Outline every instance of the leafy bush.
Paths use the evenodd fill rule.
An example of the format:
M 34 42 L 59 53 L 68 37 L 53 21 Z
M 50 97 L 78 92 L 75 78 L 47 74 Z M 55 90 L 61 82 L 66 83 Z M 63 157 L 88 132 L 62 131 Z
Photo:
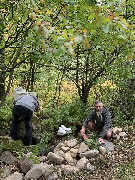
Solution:
M 12 118 L 12 102 L 10 98 L 7 98 L 4 104 L 2 104 L 4 105 L 0 107 L 0 128 L 4 130 L 6 134 L 6 130 L 9 131 L 11 116 Z
M 65 105 L 60 106 L 62 107 L 58 107 L 47 109 L 46 113 L 44 110 L 44 112 L 48 118 L 43 120 L 42 121 L 43 126 L 47 126 L 47 130 L 53 132 L 53 131 L 55 132 L 61 124 L 63 124 L 68 127 L 73 127 L 74 130 L 77 125 L 81 125 L 83 120 L 85 116 L 86 117 L 88 112 L 87 107 L 84 107 L 83 103 L 81 101 L 77 100 L 73 102 Z

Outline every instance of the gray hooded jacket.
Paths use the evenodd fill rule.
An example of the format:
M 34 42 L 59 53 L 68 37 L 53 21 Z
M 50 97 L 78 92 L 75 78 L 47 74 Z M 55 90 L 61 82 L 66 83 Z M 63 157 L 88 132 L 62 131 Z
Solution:
M 24 95 L 19 97 L 14 100 L 14 105 L 16 106 L 20 105 L 25 107 L 33 111 L 33 112 L 37 109 L 39 108 L 39 103 L 36 96 L 31 95 L 27 94 L 28 95 Z

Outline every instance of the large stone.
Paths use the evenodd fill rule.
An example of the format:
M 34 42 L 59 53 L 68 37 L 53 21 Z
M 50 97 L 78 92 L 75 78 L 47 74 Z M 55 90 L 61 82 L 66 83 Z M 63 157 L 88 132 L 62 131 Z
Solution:
M 106 140 L 103 141 L 106 143 L 99 145 L 105 148 L 107 154 L 108 153 L 114 151 L 114 144 L 113 143 Z M 100 149 L 104 150 L 102 149 L 104 148 L 99 148 L 100 152 L 102 150 Z
M 72 157 L 75 158 L 77 156 L 78 150 L 79 149 L 71 148 L 70 151 Z
M 57 151 L 61 150 L 61 147 L 65 146 L 64 143 L 59 143 L 54 149 L 54 153 L 59 152 Z
M 5 153 L 4 151 L 0 157 L 0 159 L 2 162 L 6 162 L 4 163 L 11 165 L 9 164 L 13 164 L 18 161 L 16 157 L 12 155 L 13 154 L 9 151 L 5 151 Z
M 70 148 L 68 147 L 62 146 L 61 149 L 62 151 L 66 152 L 70 150 Z
M 70 153 L 71 152 L 67 152 L 66 154 L 65 152 L 65 157 L 64 157 L 67 162 L 69 163 L 73 163 L 74 161 Z
M 106 154 L 106 150 L 105 147 L 101 146 L 99 146 L 99 150 L 102 155 L 105 155 Z
M 55 154 L 60 155 L 58 156 L 64 157 L 65 155 L 65 153 L 61 150 L 57 151 L 55 151 Z
M 72 139 L 72 140 L 65 141 L 64 145 L 65 143 L 65 146 L 67 146 L 71 148 L 76 146 L 77 144 L 77 140 L 76 139 Z
M 42 164 L 37 164 L 33 165 L 33 167 L 26 173 L 25 178 L 26 180 L 29 179 L 37 179 L 41 177 L 42 176 L 44 176 L 46 179 L 51 173 L 52 175 L 53 170 L 53 166 L 51 165 L 49 165 L 45 163 L 40 163 Z
M 54 174 L 49 175 L 47 179 L 48 180 L 58 180 L 58 175 L 56 173 L 52 173 Z
M 78 152 L 78 153 L 82 154 L 81 153 L 88 151 L 86 150 L 89 150 L 88 144 L 87 146 L 83 141 L 80 145 Z
M 86 167 L 88 168 L 86 169 L 92 172 L 97 168 L 89 163 L 88 162 Z
M 50 152 L 49 152 L 47 156 L 50 161 L 56 164 L 61 164 L 64 160 L 65 159 L 57 154 Z
M 27 173 L 31 168 L 33 164 L 34 164 L 32 160 L 30 160 L 30 158 L 26 155 L 24 155 L 20 161 L 20 168 L 23 173 Z
M 89 160 L 84 157 L 82 158 L 77 162 L 76 167 L 80 169 L 86 169 L 86 166 L 88 162 L 88 161 Z
M 119 135 L 121 137 L 126 137 L 128 135 L 124 132 L 120 132 Z
M 90 150 L 80 154 L 81 157 L 91 158 L 92 157 L 96 157 L 99 153 L 99 151 L 95 149 L 94 150 Z
M 61 171 L 62 169 L 63 173 L 67 175 L 68 174 L 70 174 L 75 173 L 79 171 L 79 168 L 78 168 L 74 166 L 68 165 L 63 165 L 62 163 L 61 167 Z
M 23 177 L 21 173 L 17 172 L 15 172 L 15 173 L 7 177 L 5 180 L 23 180 Z
M 112 130 L 114 134 L 118 134 L 118 133 L 122 132 L 122 128 L 121 128 L 116 127 L 112 128 Z
M 10 176 L 12 171 L 11 168 L 12 167 L 10 167 L 6 165 L 0 168 L 0 179 L 5 180 L 6 177 Z

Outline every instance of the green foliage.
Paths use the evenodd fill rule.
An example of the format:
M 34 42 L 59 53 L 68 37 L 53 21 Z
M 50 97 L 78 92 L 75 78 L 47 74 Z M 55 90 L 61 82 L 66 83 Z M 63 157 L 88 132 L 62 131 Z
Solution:
M 4 104 L 2 104 L 4 105 L 0 107 L 0 126 L 4 131 L 5 129 L 5 133 L 7 131 L 10 126 L 10 122 L 12 115 L 12 101 L 10 97 L 7 97 L 7 98 Z
M 93 134 L 90 139 L 88 139 L 84 142 L 92 149 L 98 149 L 98 143 L 97 138 L 98 138 L 97 134 Z
M 34 154 L 32 152 L 29 156 L 29 160 L 32 160 L 34 164 L 39 164 L 40 162 L 39 158 Z
M 19 154 L 24 152 L 24 146 L 21 140 L 14 141 L 10 142 L 6 140 L 2 139 L 1 140 L 2 146 L 2 150 L 9 150 L 11 152 L 19 152 Z
M 40 152 L 44 152 L 44 153 L 48 152 L 48 145 L 50 141 L 54 136 L 54 133 L 50 132 L 49 130 L 49 126 L 48 128 L 47 126 L 48 130 L 46 131 L 45 131 L 42 133 L 40 143 L 38 144 L 39 150 Z
M 24 148 L 26 153 L 27 152 L 29 153 L 28 157 L 30 161 L 31 160 L 34 162 L 32 163 L 39 164 L 40 162 L 38 155 L 40 154 L 40 150 L 39 145 L 32 145 L 30 146 L 25 146 Z
M 63 124 L 68 127 L 74 127 L 74 129 L 77 125 L 81 125 L 82 121 L 83 120 L 87 113 L 87 109 L 84 105 L 80 100 L 78 100 L 71 103 L 66 104 L 59 107 L 58 107 L 47 109 L 47 111 L 46 113 L 44 112 L 46 115 L 46 117 L 48 112 L 48 119 L 43 120 L 43 125 L 47 124 L 46 125 L 48 126 L 48 130 L 56 131 L 61 124 Z
M 72 129 L 73 135 L 76 130 L 77 130 L 77 125 L 81 126 L 82 124 L 83 119 L 87 116 L 88 112 L 88 110 L 86 106 L 84 108 L 84 104 L 79 100 L 77 100 L 67 104 L 57 107 L 59 106 L 51 106 L 48 108 L 44 108 L 41 113 L 42 113 L 41 128 L 40 132 L 41 140 L 39 144 L 40 150 L 43 151 L 47 151 L 47 147 L 49 142 L 53 139 L 58 130 L 59 126 L 64 125 L 67 127 L 71 127 Z

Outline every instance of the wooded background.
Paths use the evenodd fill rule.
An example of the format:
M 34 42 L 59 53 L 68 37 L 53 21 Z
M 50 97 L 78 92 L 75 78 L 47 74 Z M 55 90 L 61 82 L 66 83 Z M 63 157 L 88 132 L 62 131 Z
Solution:
M 2 128 L 9 130 L 10 121 L 12 117 L 13 95 L 13 89 L 19 86 L 23 87 L 28 91 L 34 91 L 38 93 L 41 109 L 37 115 L 41 121 L 40 124 L 46 127 L 43 135 L 47 141 L 62 123 L 73 128 L 75 131 L 77 126 L 81 124 L 83 119 L 88 115 L 89 111 L 93 108 L 93 104 L 97 99 L 102 101 L 110 110 L 112 114 L 113 122 L 122 125 L 130 125 L 134 123 L 135 117 L 135 48 L 134 44 L 135 36 L 134 32 L 135 28 L 134 24 L 135 20 L 135 0 L 108 0 L 104 1 L 86 0 L 59 0 L 55 1 L 51 0 L 1 0 L 0 3 L 0 98 L 1 102 L 0 107 L 0 123 Z

